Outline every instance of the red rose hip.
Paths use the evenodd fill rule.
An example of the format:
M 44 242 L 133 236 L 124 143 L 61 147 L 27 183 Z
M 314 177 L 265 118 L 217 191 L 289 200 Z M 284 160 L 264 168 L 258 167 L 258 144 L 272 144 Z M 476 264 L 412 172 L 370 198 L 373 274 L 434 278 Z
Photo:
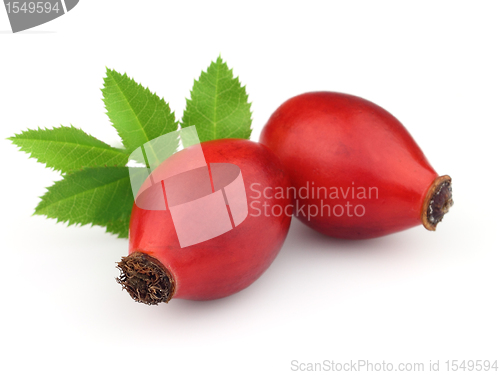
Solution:
M 357 239 L 378 237 L 422 224 L 429 230 L 434 230 L 452 204 L 451 177 L 445 176 L 439 177 L 409 133 L 397 119 L 384 109 L 371 102 L 355 96 L 332 92 L 310 92 L 291 98 L 279 107 L 272 115 L 263 129 L 260 141 L 273 150 L 283 163 L 290 177 L 293 189 L 290 193 L 296 200 L 295 214 L 303 222 L 321 233 L 338 238 Z
M 269 267 L 281 248 L 289 229 L 291 217 L 284 214 L 286 205 L 290 204 L 290 200 L 261 197 L 269 204 L 281 206 L 281 215 L 257 216 L 249 214 L 237 217 L 238 209 L 248 212 L 252 199 L 249 193 L 250 186 L 256 183 L 274 188 L 286 189 L 289 185 L 289 180 L 279 159 L 265 145 L 241 139 L 223 139 L 201 143 L 206 162 L 210 167 L 210 183 L 214 193 L 223 191 L 227 212 L 231 212 L 231 229 L 215 237 L 197 242 L 193 238 L 183 237 L 180 228 L 188 233 L 197 225 L 213 224 L 218 227 L 214 213 L 221 207 L 203 195 L 206 210 L 197 217 L 189 216 L 184 211 L 201 200 L 192 200 L 179 210 L 180 205 L 162 210 L 151 210 L 140 208 L 140 201 L 136 198 L 131 217 L 129 239 L 129 255 L 117 264 L 122 273 L 117 280 L 136 301 L 154 305 L 175 298 L 198 300 L 211 300 L 231 295 L 249 286 Z M 230 187 L 221 188 L 215 178 L 216 166 L 238 166 L 242 179 L 241 189 L 246 195 L 247 208 L 231 199 Z M 189 163 L 190 157 L 196 153 L 196 148 L 189 147 L 164 161 L 152 174 L 158 182 L 180 163 Z M 165 196 L 169 204 L 183 199 L 181 190 L 181 196 Z M 163 189 L 169 190 L 166 181 Z M 196 175 L 190 183 L 196 182 Z

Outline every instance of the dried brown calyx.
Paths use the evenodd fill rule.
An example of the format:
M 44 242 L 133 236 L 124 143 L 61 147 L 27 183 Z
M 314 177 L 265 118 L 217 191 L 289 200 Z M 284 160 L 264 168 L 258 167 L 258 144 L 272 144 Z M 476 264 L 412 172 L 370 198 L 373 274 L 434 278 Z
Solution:
M 122 272 L 116 280 L 130 295 L 135 301 L 151 305 L 157 305 L 163 302 L 168 302 L 172 297 L 174 289 L 174 281 L 168 270 L 155 258 L 141 252 L 135 252 L 123 258 L 117 264 L 117 268 Z
M 438 223 L 441 222 L 444 216 L 449 210 L 452 205 L 453 205 L 451 177 L 446 175 L 437 178 L 430 188 L 425 199 L 422 214 L 422 222 L 426 229 L 433 231 L 435 231 Z

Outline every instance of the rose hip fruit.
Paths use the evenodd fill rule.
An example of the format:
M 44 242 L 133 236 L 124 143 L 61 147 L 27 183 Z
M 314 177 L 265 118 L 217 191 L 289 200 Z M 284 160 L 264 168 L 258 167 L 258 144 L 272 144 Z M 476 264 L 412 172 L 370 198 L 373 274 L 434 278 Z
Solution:
M 452 198 L 451 179 L 448 175 L 439 177 L 409 133 L 397 119 L 384 109 L 364 99 L 350 95 L 332 92 L 310 92 L 289 99 L 274 112 L 263 129 L 260 141 L 273 150 L 283 163 L 290 177 L 293 189 L 290 194 L 295 199 L 295 214 L 304 223 L 323 234 L 339 238 L 358 239 L 378 237 L 422 224 L 429 230 L 434 230 L 453 203 Z
M 280 206 L 280 215 L 251 215 L 250 208 L 245 219 L 231 230 L 215 237 L 189 246 L 181 247 L 174 220 L 173 210 L 148 210 L 140 208 L 135 202 L 131 216 L 129 238 L 129 255 L 117 263 L 122 275 L 116 280 L 127 290 L 134 300 L 151 305 L 167 302 L 172 298 L 196 300 L 211 300 L 231 295 L 245 288 L 255 281 L 270 265 L 277 255 L 282 246 L 288 231 L 291 219 L 290 215 L 285 215 L 285 206 L 290 204 L 291 200 L 261 197 L 259 204 L 267 203 L 272 206 Z M 252 202 L 250 186 L 257 183 L 275 189 L 279 187 L 285 190 L 289 185 L 289 180 L 279 159 L 265 145 L 241 139 L 222 139 L 200 143 L 207 164 L 213 168 L 213 163 L 229 163 L 239 167 L 246 193 L 248 208 Z M 194 149 L 190 147 L 164 161 L 152 174 L 159 176 L 177 163 L 189 162 Z M 214 184 L 213 169 L 211 174 L 212 192 L 218 190 Z M 195 225 L 188 221 L 181 225 Z

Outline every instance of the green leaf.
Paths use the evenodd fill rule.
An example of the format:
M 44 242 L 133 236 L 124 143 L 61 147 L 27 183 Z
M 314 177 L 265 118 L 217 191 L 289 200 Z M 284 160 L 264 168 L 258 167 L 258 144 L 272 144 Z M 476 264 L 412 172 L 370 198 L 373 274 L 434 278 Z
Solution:
M 129 219 L 125 220 L 119 219 L 117 219 L 106 224 L 106 232 L 118 235 L 118 238 L 128 238 L 129 228 Z
M 62 172 L 67 172 L 80 169 L 84 167 L 105 166 L 125 166 L 128 160 L 128 154 L 123 150 L 114 148 L 87 134 L 83 130 L 72 127 L 62 127 L 51 129 L 28 130 L 9 138 L 9 139 L 23 151 L 31 154 L 31 158 L 36 158 L 39 162 L 44 163 L 49 167 L 53 168 Z
M 107 74 L 104 80 L 104 89 L 102 90 L 105 104 L 109 118 L 121 137 L 124 145 L 130 153 L 147 142 L 167 133 L 177 130 L 178 124 L 175 119 L 175 116 L 167 103 L 149 90 L 136 82 L 125 74 L 121 74 L 113 70 L 107 69 Z
M 233 73 L 219 55 L 217 62 L 212 62 L 206 72 L 202 72 L 199 80 L 195 81 L 191 94 L 191 100 L 187 100 L 186 109 L 183 115 L 181 127 L 186 127 L 195 125 L 201 142 L 209 140 L 224 138 L 249 138 L 251 133 L 251 112 L 245 87 L 241 85 L 237 77 L 233 79 Z
M 50 187 L 35 210 L 35 214 L 42 215 L 72 224 L 88 224 L 104 226 L 109 226 L 108 230 L 114 233 L 123 233 L 122 224 L 127 223 L 130 217 L 134 199 L 130 184 L 128 168 L 124 167 L 101 167 L 84 169 L 65 175 L 63 180 L 58 181 Z

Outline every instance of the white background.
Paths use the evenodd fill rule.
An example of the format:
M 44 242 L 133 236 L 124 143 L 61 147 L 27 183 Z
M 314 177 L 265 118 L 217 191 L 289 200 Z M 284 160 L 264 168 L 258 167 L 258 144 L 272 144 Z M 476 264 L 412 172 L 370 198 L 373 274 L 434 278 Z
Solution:
M 26 32 L 12 35 L 5 11 L 0 7 L 0 149 L 4 173 L 1 186 L 0 343 L 0 372 L 6 374 L 138 374 L 292 374 L 291 362 L 348 361 L 362 359 L 378 362 L 424 362 L 440 360 L 443 373 L 446 360 L 500 360 L 498 153 L 500 91 L 500 2 L 419 1 L 298 1 L 100 1 L 84 0 L 64 17 Z M 283 250 L 266 273 L 249 288 L 229 298 L 208 302 L 176 300 L 155 308 L 133 302 L 114 280 L 118 273 L 114 263 L 127 254 L 128 242 L 114 238 L 99 227 L 70 227 L 32 214 L 39 198 L 59 175 L 18 151 L 6 138 L 25 129 L 72 124 L 115 146 L 120 141 L 107 119 L 100 91 L 106 66 L 128 74 L 166 99 L 180 119 L 194 79 L 220 54 L 247 87 L 253 106 L 253 140 L 258 140 L 261 129 L 273 111 L 287 98 L 311 90 L 341 91 L 364 97 L 389 110 L 408 128 L 438 173 L 452 175 L 455 205 L 434 234 L 419 227 L 379 239 L 360 241 L 335 240 L 318 234 L 294 220 Z

